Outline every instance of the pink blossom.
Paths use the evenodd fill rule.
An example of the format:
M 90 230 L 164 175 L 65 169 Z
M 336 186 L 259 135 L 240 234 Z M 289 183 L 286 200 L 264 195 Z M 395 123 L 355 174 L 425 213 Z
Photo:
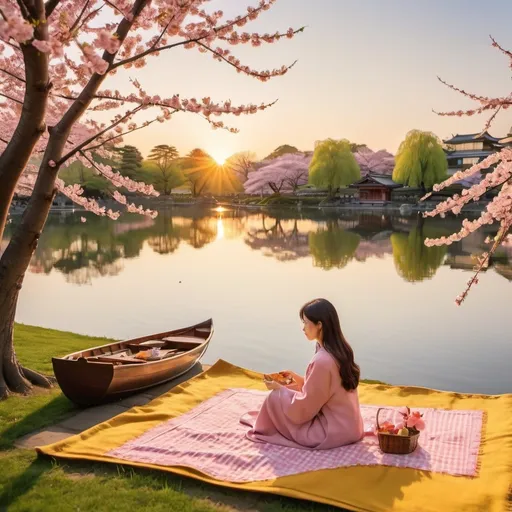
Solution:
M 249 194 L 269 193 L 290 192 L 307 183 L 309 174 L 309 165 L 312 157 L 299 153 L 286 154 L 276 159 L 264 162 L 259 169 L 249 173 L 247 180 L 244 184 L 245 191 Z
M 35 39 L 32 41 L 32 45 L 40 51 L 44 53 L 49 53 L 51 49 L 51 46 L 48 41 L 38 40 L 39 39 Z
M 406 426 L 409 427 L 413 427 L 417 429 L 418 430 L 423 430 L 425 427 L 425 423 L 423 419 L 422 420 L 422 415 L 417 411 L 411 413 L 411 415 L 407 418 L 406 422 Z
M 100 30 L 94 43 L 94 47 L 101 48 L 112 54 L 116 53 L 120 46 L 120 42 L 118 38 L 114 35 L 110 33 L 106 30 Z

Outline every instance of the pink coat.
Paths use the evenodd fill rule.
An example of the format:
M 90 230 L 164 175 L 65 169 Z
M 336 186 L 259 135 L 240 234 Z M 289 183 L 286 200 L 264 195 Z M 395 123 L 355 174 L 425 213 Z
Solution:
M 250 440 L 298 448 L 327 449 L 341 446 L 359 441 L 364 434 L 357 390 L 347 391 L 342 387 L 338 365 L 332 356 L 324 349 L 320 348 L 308 366 L 302 391 L 296 391 L 283 387 L 270 392 L 259 411 L 252 411 L 242 416 L 241 422 L 252 427 L 246 435 Z

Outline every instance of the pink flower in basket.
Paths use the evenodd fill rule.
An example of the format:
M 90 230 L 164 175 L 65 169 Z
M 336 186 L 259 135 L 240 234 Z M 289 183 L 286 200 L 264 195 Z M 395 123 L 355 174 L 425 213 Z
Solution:
M 421 414 L 417 411 L 411 412 L 410 407 L 401 407 L 398 411 L 403 417 L 403 421 L 397 424 L 396 428 L 401 430 L 404 426 L 414 433 L 417 433 L 425 428 L 425 423 L 423 419 Z
M 425 423 L 423 419 L 422 420 L 422 415 L 417 411 L 413 411 L 406 419 L 406 426 L 409 427 L 414 428 L 419 431 L 423 430 L 425 427 Z

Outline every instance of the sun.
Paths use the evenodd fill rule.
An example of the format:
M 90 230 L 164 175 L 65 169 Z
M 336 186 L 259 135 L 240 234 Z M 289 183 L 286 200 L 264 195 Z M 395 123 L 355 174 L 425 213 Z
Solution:
M 225 164 L 228 157 L 227 153 L 225 152 L 221 149 L 217 149 L 215 150 L 210 153 L 212 157 L 219 166 L 223 166 Z

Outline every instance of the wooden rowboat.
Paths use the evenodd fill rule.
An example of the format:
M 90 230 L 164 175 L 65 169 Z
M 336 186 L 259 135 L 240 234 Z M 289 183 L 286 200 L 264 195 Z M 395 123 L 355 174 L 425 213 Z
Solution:
M 58 358 L 52 358 L 54 373 L 58 383 L 65 395 L 76 404 L 86 406 L 112 401 L 175 378 L 185 373 L 192 368 L 205 352 L 214 333 L 213 323 L 211 319 L 201 323 L 180 329 L 113 343 L 77 352 Z

